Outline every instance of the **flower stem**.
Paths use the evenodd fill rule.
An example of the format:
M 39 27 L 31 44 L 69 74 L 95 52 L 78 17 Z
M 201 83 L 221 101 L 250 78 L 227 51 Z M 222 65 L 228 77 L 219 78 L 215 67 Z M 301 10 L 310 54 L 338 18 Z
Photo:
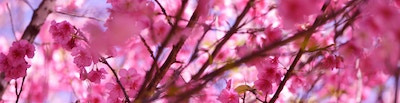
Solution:
M 21 86 L 19 92 L 17 92 L 17 88 L 16 89 L 16 94 L 17 96 L 16 103 L 18 103 L 20 96 L 22 92 L 24 83 L 26 76 L 24 76 L 22 80 Z M 15 86 L 17 87 L 17 85 Z
M 109 67 L 116 79 L 116 81 L 120 87 L 124 94 L 126 101 L 124 101 L 130 103 L 129 97 L 127 93 L 120 80 L 119 79 L 119 78 L 116 72 L 110 65 L 105 58 L 101 57 L 100 63 L 101 62 L 105 64 Z

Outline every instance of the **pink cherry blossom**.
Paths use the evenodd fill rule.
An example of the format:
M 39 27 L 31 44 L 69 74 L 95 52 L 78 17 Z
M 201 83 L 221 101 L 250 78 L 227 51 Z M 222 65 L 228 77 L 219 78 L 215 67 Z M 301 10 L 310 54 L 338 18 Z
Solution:
M 198 16 L 199 15 L 204 18 L 208 16 L 209 13 L 211 8 L 211 4 L 215 3 L 214 2 L 214 0 L 198 0 L 196 10 L 199 12 Z
M 247 42 L 249 43 L 245 43 L 247 44 L 240 46 L 238 46 L 234 49 L 236 49 L 236 53 L 239 57 L 243 57 L 252 52 L 253 51 L 257 50 L 258 49 L 258 45 L 255 43 Z M 253 66 L 257 64 L 260 64 L 260 60 L 261 61 L 264 59 L 261 57 L 257 57 L 259 58 L 256 58 L 245 63 L 249 66 Z
M 97 70 L 93 70 L 91 71 L 87 74 L 87 78 L 92 82 L 96 83 L 100 83 L 101 78 L 102 79 L 106 79 L 105 78 L 104 74 L 108 74 L 107 73 L 104 69 L 105 68 L 101 68 Z
M 272 83 L 265 79 L 259 79 L 255 81 L 254 84 L 256 89 L 260 90 L 263 94 L 263 95 L 267 95 L 273 93 L 272 87 Z
M 220 95 L 219 94 L 218 100 L 223 103 L 239 103 L 239 99 L 238 94 L 234 91 L 225 89 L 223 90 L 222 91 Z
M 400 16 L 400 12 L 398 11 L 398 7 L 395 7 L 394 2 L 390 0 L 370 0 L 372 1 L 368 1 L 366 5 L 363 5 L 362 10 L 363 10 L 362 14 L 363 16 L 362 17 L 357 24 L 358 27 L 363 31 L 368 32 L 373 34 L 370 35 L 373 35 L 385 33 L 389 33 L 396 32 L 400 30 L 397 26 L 397 22 L 400 22 L 399 18 Z
M 31 44 L 26 40 L 19 40 L 21 41 L 13 42 L 13 43 L 9 50 L 10 56 L 14 58 L 21 58 L 25 56 L 25 55 L 29 58 L 33 58 L 35 49 L 33 45 Z
M 138 90 L 140 87 L 143 80 L 143 79 L 140 74 L 138 74 L 134 68 L 131 68 L 127 70 L 125 69 L 121 69 L 119 72 L 121 82 L 127 90 L 129 95 L 131 96 L 135 96 L 138 91 Z
M 16 79 L 21 77 L 26 76 L 26 71 L 28 67 L 29 69 L 30 65 L 26 63 L 20 63 L 19 65 L 15 65 L 10 67 L 11 68 L 8 68 L 3 71 L 5 74 L 6 80 Z
M 71 52 L 71 55 L 74 56 L 74 60 L 73 62 L 79 67 L 83 67 L 90 66 L 92 62 L 95 59 L 93 58 L 92 57 L 92 53 L 87 49 L 80 46 L 73 48 Z
M 80 67 L 79 70 L 80 78 L 81 80 L 85 80 L 88 79 L 88 74 L 84 67 Z
M 232 86 L 231 87 L 232 80 L 228 80 L 227 82 L 226 80 L 226 88 L 222 90 L 221 94 L 219 95 L 217 99 L 221 102 L 224 103 L 239 103 L 239 97 L 237 93 L 238 92 L 236 92 L 231 88 Z
M 152 25 L 153 27 L 151 28 L 151 32 L 149 34 L 149 39 L 154 42 L 153 45 L 161 44 L 161 42 L 163 42 L 167 36 L 168 33 L 171 28 L 170 25 L 169 25 L 163 21 L 159 21 L 157 22 Z
M 52 21 L 51 24 L 49 31 L 52 35 L 55 42 L 56 43 L 62 45 L 67 45 L 70 40 L 71 40 L 73 36 L 72 36 L 75 32 L 74 28 L 73 27 L 69 22 L 65 21 L 64 21 L 57 23 L 56 21 Z
M 5 53 L 0 53 L 0 71 L 2 71 L 10 66 L 8 60 L 7 55 L 3 54 Z
M 271 42 L 280 41 L 278 40 L 282 39 L 282 31 L 278 28 L 274 28 L 270 26 L 266 27 L 268 28 L 265 28 L 264 32 L 267 37 L 267 40 L 269 41 L 265 41 L 264 44 L 271 43 Z
M 334 55 L 330 55 L 328 56 L 324 59 L 321 61 L 321 69 L 331 69 L 340 67 L 340 63 L 342 62 L 340 57 L 332 56 Z
M 45 102 L 48 95 L 49 95 L 49 91 L 51 91 L 51 89 L 49 89 L 49 87 L 48 83 L 45 78 L 46 77 L 40 77 L 40 79 L 34 80 L 29 80 L 28 83 L 31 84 L 31 85 L 28 90 L 29 94 L 33 94 L 27 97 L 28 100 L 34 102 Z
M 280 0 L 278 4 L 278 12 L 282 20 L 284 27 L 289 28 L 299 27 L 300 24 L 308 23 L 309 21 L 309 16 L 321 13 L 320 8 L 321 10 L 322 4 L 324 0 Z
M 9 53 L 10 54 L 6 55 L 2 53 L 0 55 L 0 71 L 4 72 L 5 74 L 5 79 L 9 80 L 12 79 L 16 79 L 20 77 L 22 77 L 26 75 L 26 71 L 30 66 L 25 59 L 25 55 L 26 56 L 29 58 L 33 58 L 35 49 L 33 45 L 31 44 L 26 40 L 20 40 L 12 43 L 12 45 L 9 50 Z
M 62 45 L 63 48 L 67 50 L 72 50 L 73 48 L 78 46 L 78 40 L 76 39 L 70 39 L 67 43 L 67 44 Z
M 118 84 L 112 83 L 107 83 L 105 86 L 107 90 L 109 90 L 108 94 L 109 94 L 108 98 L 107 99 L 108 102 L 121 102 L 120 98 L 123 98 L 124 96 L 123 92 Z

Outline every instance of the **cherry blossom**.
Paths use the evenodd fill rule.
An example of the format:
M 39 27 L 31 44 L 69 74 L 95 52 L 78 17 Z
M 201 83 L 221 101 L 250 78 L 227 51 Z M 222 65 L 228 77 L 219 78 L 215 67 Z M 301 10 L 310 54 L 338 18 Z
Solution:
M 228 80 L 226 85 L 227 85 L 225 89 L 223 89 L 221 93 L 218 97 L 217 99 L 221 102 L 224 103 L 239 103 L 239 97 L 237 93 L 231 89 L 231 80 Z
M 223 103 L 239 103 L 239 99 L 237 93 L 233 91 L 224 89 L 224 91 L 223 89 L 219 97 L 218 96 L 218 100 L 222 102 Z
M 108 74 L 107 73 L 104 69 L 105 68 L 101 68 L 97 70 L 93 70 L 91 71 L 87 74 L 87 78 L 92 82 L 96 83 L 100 83 L 101 78 L 102 79 L 106 79 L 105 78 L 104 74 Z
M 140 87 L 143 80 L 143 79 L 140 74 L 138 74 L 134 68 L 131 68 L 127 70 L 125 69 L 121 69 L 119 72 L 121 82 L 124 86 L 125 87 L 129 89 L 128 92 L 128 93 L 130 96 L 134 96 L 138 91 L 138 90 Z
M 92 53 L 87 49 L 79 46 L 74 48 L 73 48 L 71 52 L 71 55 L 75 57 L 73 62 L 79 67 L 83 67 L 90 66 L 92 63 L 93 59 L 94 59 L 96 58 L 92 58 Z
M 26 76 L 26 71 L 31 65 L 30 66 L 26 60 L 25 61 L 25 56 L 27 56 L 29 58 L 33 58 L 35 49 L 34 46 L 27 41 L 25 40 L 20 40 L 12 43 L 12 46 L 11 46 L 7 55 L 0 53 L 0 71 L 4 72 L 6 80 L 15 79 Z
M 322 5 L 324 0 L 301 0 L 303 1 L 295 0 L 282 0 L 278 2 L 278 12 L 281 17 L 284 27 L 290 28 L 299 27 L 299 25 L 310 22 L 309 20 L 309 16 L 321 13 L 320 8 L 321 10 Z
M 75 45 L 74 44 L 73 36 L 75 32 L 74 28 L 69 22 L 65 21 L 64 21 L 57 23 L 56 21 L 52 21 L 51 24 L 49 31 L 52 35 L 55 43 L 62 45 L 62 46 L 68 50 L 69 50 L 73 49 L 70 47 Z

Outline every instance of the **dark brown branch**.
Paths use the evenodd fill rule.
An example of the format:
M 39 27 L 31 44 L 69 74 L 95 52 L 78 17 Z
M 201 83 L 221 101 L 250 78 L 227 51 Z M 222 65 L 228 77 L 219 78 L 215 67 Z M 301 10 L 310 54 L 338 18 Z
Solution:
M 227 41 L 238 31 L 239 27 L 240 24 L 242 20 L 248 12 L 250 9 L 254 4 L 255 0 L 250 0 L 246 5 L 244 9 L 240 15 L 237 18 L 234 24 L 223 38 L 217 45 L 215 48 L 215 49 L 212 54 L 208 59 L 208 60 L 212 60 L 217 56 L 219 52 Z M 205 62 L 200 69 L 192 78 L 194 80 L 198 79 L 202 75 L 205 70 L 211 63 L 209 62 Z
M 156 87 L 161 80 L 165 75 L 166 73 L 169 69 L 172 64 L 176 62 L 176 57 L 186 40 L 186 37 L 180 37 L 180 39 L 178 43 L 174 45 L 172 50 L 166 60 L 160 68 L 156 73 L 157 76 L 154 77 L 148 85 L 146 89 L 146 91 L 149 93 L 144 93 L 148 95 L 154 93 Z M 197 22 L 197 21 L 199 17 L 198 13 L 200 11 L 196 9 L 194 13 L 189 21 L 189 22 L 186 27 L 189 28 L 190 28 L 194 27 Z M 185 10 L 184 9 L 183 5 L 181 10 Z M 177 24 L 173 25 L 176 26 L 176 25 Z M 173 33 L 175 32 L 170 32 Z M 168 40 L 167 38 L 166 40 Z
M 281 41 L 274 42 L 269 45 L 266 46 L 257 51 L 255 51 L 240 59 L 232 63 L 227 64 L 208 74 L 207 74 L 200 79 L 205 80 L 203 84 L 207 83 L 211 80 L 215 78 L 224 73 L 224 72 L 229 70 L 256 57 L 258 57 L 264 53 L 273 49 L 281 46 L 305 36 L 308 34 L 312 34 L 319 26 L 323 25 L 329 21 L 330 20 L 336 17 L 346 11 L 348 7 L 353 6 L 351 5 L 356 5 L 358 0 L 353 0 L 348 3 L 345 7 L 335 12 L 332 12 L 327 14 L 323 14 L 319 16 L 318 16 L 313 25 L 312 25 L 306 28 L 308 29 L 302 30 L 294 34 L 294 36 L 288 38 Z M 191 95 L 199 91 L 203 87 L 197 87 L 193 89 L 183 93 L 182 92 L 180 96 L 184 96 Z
M 39 6 L 34 12 L 32 16 L 31 22 L 29 24 L 26 28 L 23 34 L 21 39 L 23 39 L 27 40 L 32 43 L 38 34 L 42 25 L 43 25 L 47 17 L 51 12 L 52 14 L 53 7 L 54 9 L 54 4 L 55 0 L 43 0 Z
M 234 67 L 239 66 L 239 65 L 248 61 L 256 57 L 258 57 L 264 54 L 264 52 L 269 51 L 275 48 L 279 47 L 304 36 L 307 34 L 314 32 L 314 31 L 316 28 L 316 26 L 312 28 L 306 30 L 300 31 L 293 36 L 284 40 L 275 42 L 268 45 L 264 47 L 258 51 L 253 52 L 242 58 L 232 63 L 227 64 L 220 68 L 202 77 L 201 79 L 206 80 L 208 80 L 214 78 L 219 75 L 220 75 L 224 72 L 233 68 Z
M 153 52 L 150 47 L 142 36 L 140 34 L 140 38 L 143 43 L 147 49 L 150 54 L 150 56 L 151 56 L 154 61 L 155 59 L 155 55 L 154 57 Z
M 147 91 L 151 92 L 155 92 L 153 91 L 155 90 L 157 85 L 165 75 L 169 69 L 172 64 L 176 61 L 176 57 L 183 45 L 185 41 L 184 39 L 179 39 L 181 40 L 177 43 L 178 44 L 174 46 L 171 52 L 167 58 L 167 62 L 166 60 L 162 66 L 161 66 L 159 71 L 156 72 L 156 76 L 154 78 L 149 84 L 147 88 Z
M 158 0 L 155 0 L 155 1 L 159 7 L 160 7 L 163 14 L 163 16 L 164 14 L 167 20 L 168 24 L 172 26 L 173 25 L 168 15 L 167 14 L 165 9 Z
M 324 24 L 333 18 L 346 11 L 344 10 L 346 10 L 348 6 L 346 6 L 346 7 L 339 10 L 338 11 L 327 14 L 323 14 L 319 16 L 318 16 L 313 25 L 306 27 L 309 29 L 302 30 L 294 34 L 294 36 L 288 38 L 281 41 L 277 41 L 272 43 L 269 45 L 262 47 L 260 50 L 256 51 L 255 51 L 240 59 L 232 63 L 227 64 L 220 68 L 202 77 L 201 79 L 206 80 L 212 79 L 220 75 L 226 71 L 231 69 L 256 57 L 258 57 L 264 53 L 273 49 L 277 47 L 279 47 L 286 44 L 290 42 L 306 36 L 306 34 L 312 33 L 320 26 Z M 352 0 L 354 1 L 350 1 L 349 5 L 354 5 L 357 0 Z
M 309 35 L 308 33 L 304 40 L 302 44 L 302 47 L 300 48 L 298 53 L 292 63 L 287 71 L 287 72 L 284 77 L 284 78 L 279 85 L 277 90 L 276 91 L 274 95 L 269 102 L 270 103 L 274 103 L 279 97 L 280 92 L 282 91 L 286 83 L 290 78 L 291 77 L 294 70 L 297 64 L 301 57 L 304 52 L 305 49 L 312 34 L 311 32 Z
M 29 24 L 25 30 L 21 38 L 22 39 L 28 40 L 31 43 L 33 43 L 34 39 L 35 39 L 39 32 L 41 27 L 45 21 L 47 17 L 52 11 L 54 3 L 54 0 L 43 0 L 40 4 L 38 8 L 35 10 L 34 11 L 31 20 Z M 17 98 L 16 103 L 18 103 L 20 96 L 20 95 L 22 92 L 23 85 L 25 81 L 26 76 L 24 76 L 22 82 L 21 87 L 19 92 L 16 91 Z M 9 11 L 11 16 L 11 12 L 8 6 L 9 5 L 7 5 Z M 3 81 L 3 78 L 1 78 L 1 81 Z M 3 75 L 3 73 L 0 74 Z M 31 7 L 29 4 L 28 5 Z M 14 28 L 13 31 L 14 33 Z M 12 21 L 12 18 L 11 19 Z
M 146 88 L 147 88 L 149 83 L 153 80 L 153 73 L 155 76 L 156 69 L 158 69 L 157 62 L 158 64 L 158 59 L 160 58 L 161 54 L 170 41 L 173 36 L 174 36 L 176 31 L 177 31 L 179 27 L 178 24 L 185 8 L 188 1 L 189 0 L 183 0 L 179 11 L 178 12 L 176 16 L 177 18 L 174 23 L 174 24 L 168 33 L 166 38 L 165 39 L 161 44 L 162 45 L 158 47 L 156 55 L 151 67 L 149 71 L 146 72 L 145 79 L 142 84 L 141 88 L 139 90 L 138 94 L 135 99 L 135 102 L 141 102 L 142 100 L 143 99 L 148 97 L 149 96 L 148 92 Z
M 269 102 L 270 103 L 274 103 L 279 97 L 280 92 L 282 91 L 286 83 L 290 78 L 292 74 L 293 70 L 294 70 L 297 63 L 304 52 L 306 46 L 307 46 L 309 38 L 311 37 L 312 33 L 307 35 L 306 36 L 301 48 L 300 49 L 294 60 L 289 69 L 285 75 L 284 78 L 279 85 L 277 90 L 274 95 Z M 322 18 L 317 18 L 315 22 L 314 23 L 314 24 L 318 24 L 319 22 L 323 22 Z M 352 5 L 347 5 L 347 6 L 351 6 Z M 355 0 L 353 1 L 352 2 L 357 1 Z M 350 3 L 351 4 L 351 1 Z
M 204 38 L 208 31 L 212 30 L 211 29 L 210 25 L 204 25 L 204 29 L 205 29 L 203 33 L 199 39 L 198 40 L 195 47 L 194 48 L 193 52 L 188 62 L 185 66 L 183 66 L 181 71 L 188 66 L 195 60 L 197 59 L 199 54 L 198 54 L 200 50 L 200 45 L 202 42 Z

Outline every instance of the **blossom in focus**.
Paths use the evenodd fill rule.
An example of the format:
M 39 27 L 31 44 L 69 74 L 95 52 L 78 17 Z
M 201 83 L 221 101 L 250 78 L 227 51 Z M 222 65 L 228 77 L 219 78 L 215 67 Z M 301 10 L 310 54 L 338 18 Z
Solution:
M 26 40 L 20 40 L 12 43 L 12 45 L 9 50 L 9 52 L 6 56 L 4 53 L 0 53 L 0 71 L 5 73 L 5 77 L 7 80 L 12 79 L 16 79 L 20 77 L 22 77 L 26 75 L 26 71 L 30 66 L 25 59 L 25 55 L 26 56 L 29 58 L 33 58 L 35 49 L 33 45 L 31 44 Z

